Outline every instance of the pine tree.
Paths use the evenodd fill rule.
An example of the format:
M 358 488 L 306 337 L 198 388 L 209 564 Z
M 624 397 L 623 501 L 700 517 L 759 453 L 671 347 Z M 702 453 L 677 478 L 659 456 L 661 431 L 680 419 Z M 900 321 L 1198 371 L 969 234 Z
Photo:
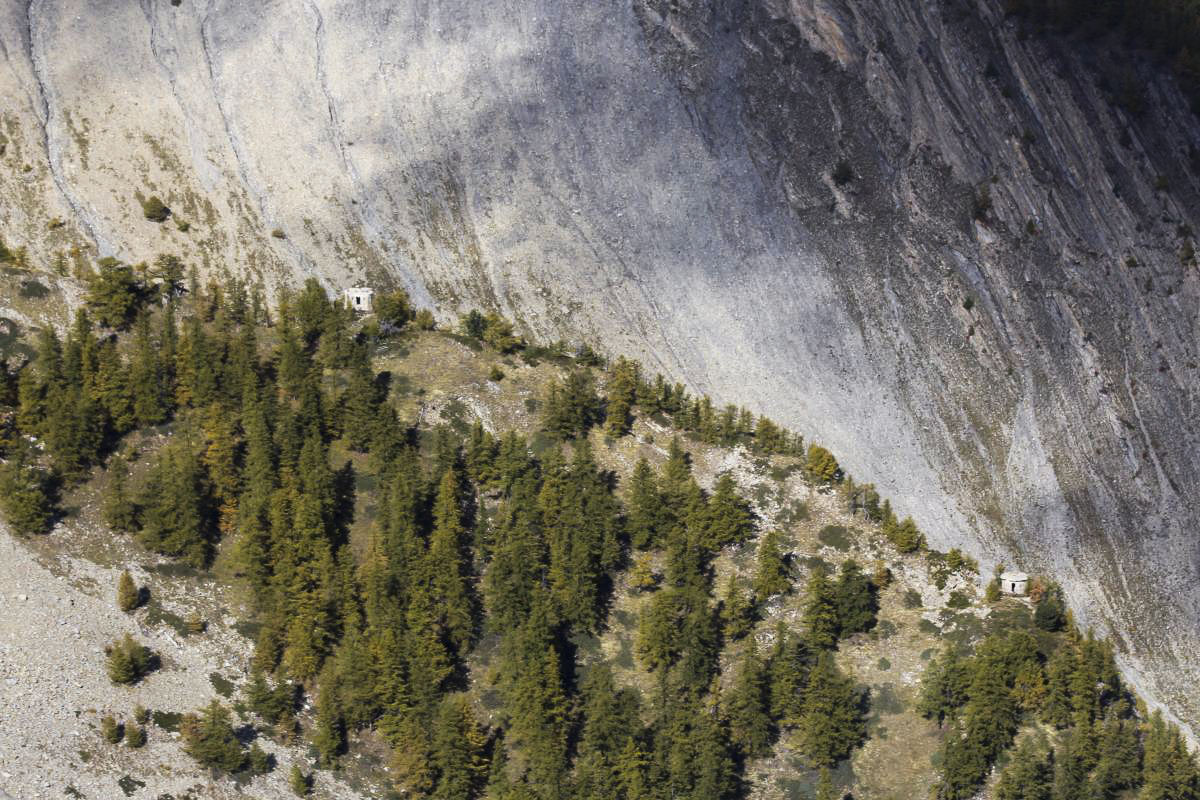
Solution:
M 1058 728 L 1066 727 L 1069 723 L 1072 710 L 1070 692 L 1071 677 L 1076 673 L 1076 661 L 1074 648 L 1067 642 L 1063 642 L 1052 654 L 1047 665 L 1047 679 L 1046 694 L 1041 710 L 1041 717 L 1043 721 Z
M 744 637 L 753 629 L 754 621 L 754 606 L 733 573 L 728 578 L 725 591 L 722 598 L 720 614 L 725 638 L 731 641 L 735 641 Z
M 815 796 L 815 800 L 839 800 L 836 794 L 832 778 L 832 774 L 828 767 L 822 767 L 819 772 L 818 782 Z
M 133 405 L 129 371 L 121 356 L 115 339 L 107 339 L 97 347 L 97 361 L 96 372 L 87 388 L 89 392 L 98 402 L 107 418 L 111 432 L 119 436 L 133 429 L 136 422 Z
M 1089 766 L 1086 751 L 1089 747 L 1085 741 L 1088 733 L 1083 729 L 1077 727 L 1068 730 L 1062 738 L 1055 754 L 1055 766 L 1052 796 L 1057 800 L 1089 800 L 1088 781 Z
M 659 526 L 661 515 L 661 503 L 653 471 L 646 459 L 642 457 L 638 461 L 631 476 L 627 505 L 627 528 L 632 546 L 639 550 L 649 549 L 659 543 Z
M 1122 700 L 1110 707 L 1099 734 L 1098 757 L 1091 784 L 1102 797 L 1114 797 L 1122 790 L 1134 787 L 1141 779 L 1140 766 L 1141 748 L 1134 721 L 1127 719 L 1128 705 Z
M 808 646 L 815 650 L 826 650 L 836 647 L 839 634 L 837 605 L 832 587 L 823 568 L 818 566 L 811 574 L 807 586 L 802 620 L 806 629 L 805 635 Z
M 512 719 L 507 738 L 512 747 L 521 749 L 527 760 L 527 778 L 536 795 L 547 800 L 564 796 L 568 752 L 568 699 L 562 687 L 561 657 L 551 635 L 548 612 L 551 606 L 549 599 L 540 593 L 535 599 L 531 615 L 515 636 L 507 637 L 502 647 L 501 688 Z
M 813 483 L 828 485 L 839 482 L 842 477 L 842 472 L 838 463 L 830 451 L 823 447 L 814 443 L 809 445 L 806 456 L 805 473 Z
M 1058 631 L 1062 629 L 1066 620 L 1066 610 L 1061 589 L 1056 584 L 1048 587 L 1036 604 L 1034 619 L 1036 625 L 1040 628 L 1047 631 Z
M 125 459 L 119 454 L 113 457 L 107 471 L 109 481 L 105 489 L 101 511 L 104 522 L 113 529 L 122 532 L 132 532 L 136 526 L 136 507 L 129 496 L 128 481 L 128 469 Z
M 142 315 L 137 322 L 129 375 L 129 387 L 132 397 L 132 411 L 133 419 L 139 427 L 148 427 L 165 422 L 168 403 L 163 379 L 164 365 L 161 350 L 152 339 L 149 315 Z
M 458 499 L 459 483 L 454 469 L 448 469 L 443 476 L 438 488 L 434 509 L 435 525 L 430 539 L 429 552 L 432 580 L 432 600 L 440 615 L 449 640 L 458 654 L 465 656 L 474 637 L 474 603 L 467 552 L 466 531 L 462 523 L 462 513 Z
M 55 513 L 55 507 L 49 476 L 34 463 L 32 452 L 27 443 L 23 442 L 9 454 L 7 461 L 0 465 L 0 507 L 7 522 L 18 535 L 29 535 L 43 533 L 48 529 Z
M 634 364 L 621 356 L 614 365 L 607 384 L 608 395 L 605 416 L 605 431 L 608 435 L 619 438 L 629 433 L 633 420 L 632 411 L 638 380 L 637 368 Z
M 788 630 L 781 621 L 775 632 L 775 641 L 768 663 L 769 689 L 769 708 L 772 721 L 790 727 L 798 724 L 803 711 L 804 692 L 808 682 L 810 654 L 802 638 Z
M 311 791 L 310 778 L 306 775 L 298 764 L 294 764 L 289 773 L 288 783 L 289 787 L 296 796 L 301 797 L 307 797 Z
M 875 626 L 877 609 L 876 591 L 874 586 L 854 560 L 849 559 L 843 563 L 838 580 L 833 590 L 841 635 L 868 631 Z
M 127 685 L 136 682 L 137 676 L 131 659 L 127 649 L 119 643 L 110 647 L 107 660 L 107 673 L 111 683 L 119 685 Z
M 322 767 L 333 768 L 337 766 L 339 757 L 344 751 L 346 743 L 345 736 L 345 726 L 342 714 L 342 702 L 339 696 L 335 671 L 330 664 L 322 671 L 318 684 L 313 735 L 313 744 L 317 752 L 318 762 Z
M 547 431 L 562 439 L 572 439 L 584 436 L 588 430 L 598 420 L 600 402 L 595 393 L 594 382 L 590 372 L 586 370 L 578 370 L 571 372 L 563 382 L 550 385 L 544 405 L 544 426 Z
M 1197 768 L 1177 728 L 1166 723 L 1160 711 L 1156 710 L 1150 717 L 1143 737 L 1144 751 L 1142 787 L 1138 800 L 1190 800 L 1196 796 Z
M 858 746 L 866 736 L 865 722 L 861 709 L 861 698 L 851 678 L 841 675 L 830 652 L 821 652 L 811 670 L 797 730 L 799 748 L 813 765 L 830 767 L 848 756 L 854 747 Z
M 489 627 L 498 632 L 507 632 L 517 629 L 529 614 L 535 589 L 541 585 L 545 555 L 540 533 L 542 516 L 537 510 L 538 483 L 534 475 L 524 477 L 513 486 L 511 496 L 502 506 L 499 513 L 499 521 L 495 528 L 495 545 L 492 561 L 485 575 L 484 589 L 487 602 Z
M 91 280 L 86 301 L 89 309 L 101 325 L 113 328 L 123 328 L 131 319 L 140 300 L 142 288 L 135 278 L 131 267 L 112 258 L 102 258 L 98 264 L 98 271 Z
M 214 403 L 206 411 L 204 427 L 205 447 L 202 458 L 219 516 L 219 528 L 223 534 L 231 534 L 236 527 L 238 498 L 241 492 L 241 480 L 237 454 L 239 443 L 237 439 L 234 421 L 222 406 Z
M 189 714 L 184 717 L 180 728 L 185 752 L 203 766 L 222 770 L 226 772 L 236 772 L 244 766 L 246 760 L 241 746 L 232 729 L 230 711 L 215 699 L 197 714 Z
M 770 753 L 773 737 L 772 722 L 769 714 L 768 673 L 758 654 L 752 639 L 747 646 L 733 685 L 723 698 L 728 722 L 730 740 L 747 759 L 763 757 Z
M 161 451 L 141 491 L 138 504 L 141 509 L 141 528 L 138 537 L 146 546 L 163 554 L 180 558 L 188 564 L 199 567 L 206 565 L 212 551 L 214 533 L 211 518 L 209 494 L 199 463 L 186 441 L 167 446 Z
M 753 586 L 753 591 L 756 603 L 762 603 L 772 596 L 788 592 L 791 587 L 791 574 L 780 546 L 780 534 L 774 529 L 761 536 L 758 547 L 756 571 Z
M 1002 772 L 995 791 L 995 800 L 1051 800 L 1054 771 L 1052 755 L 1045 743 L 1032 736 L 1025 737 L 1016 750 L 1009 764 Z
M 341 405 L 342 413 L 342 427 L 349 447 L 359 452 L 366 452 L 371 442 L 371 437 L 381 400 L 367 353 L 363 347 L 356 347 L 350 370 L 348 381 Z
M 486 731 L 478 723 L 465 695 L 456 693 L 447 696 L 442 700 L 433 723 L 431 765 L 436 776 L 432 797 L 436 800 L 469 800 L 479 795 L 489 771 L 485 751 L 487 743 Z
M 616 689 L 611 670 L 606 662 L 591 666 L 584 677 L 581 693 L 584 722 L 579 739 L 575 773 L 571 796 L 580 800 L 604 800 L 621 795 L 621 752 L 627 745 L 631 734 L 640 732 L 639 697 L 635 691 Z
M 947 645 L 942 655 L 931 660 L 922 677 L 921 688 L 916 711 L 926 718 L 936 720 L 939 726 L 949 717 L 953 717 L 966 702 L 970 679 L 969 665 L 961 659 L 955 646 Z
M 125 612 L 130 612 L 137 608 L 140 603 L 140 593 L 131 576 L 128 570 L 124 570 L 119 577 L 117 589 L 117 597 L 118 607 Z
M 903 521 L 893 527 L 893 532 L 889 537 L 893 543 L 901 553 L 909 553 L 918 551 L 925 547 L 925 537 L 919 530 L 911 517 L 906 517 Z
M 733 479 L 728 473 L 723 473 L 716 482 L 713 494 L 709 501 L 707 516 L 707 545 L 715 550 L 731 544 L 742 544 L 754 533 L 753 517 L 748 503 L 738 495 L 736 485 Z

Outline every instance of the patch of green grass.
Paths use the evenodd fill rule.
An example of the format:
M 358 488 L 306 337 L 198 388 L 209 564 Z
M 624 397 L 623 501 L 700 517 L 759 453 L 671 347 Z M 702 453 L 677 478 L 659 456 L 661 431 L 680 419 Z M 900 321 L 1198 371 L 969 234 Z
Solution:
M 169 561 L 145 567 L 146 569 L 166 577 L 177 578 L 192 578 L 199 577 L 201 572 L 196 568 L 181 562 L 173 561 Z
M 809 519 L 809 510 L 807 504 L 800 500 L 793 500 L 784 507 L 780 513 L 778 519 L 783 524 L 791 524 Z
M 927 648 L 921 652 L 920 656 L 919 656 L 922 661 L 927 661 L 931 659 L 935 653 L 935 649 L 931 648 Z
M 178 712 L 156 711 L 152 711 L 152 719 L 154 724 L 161 729 L 170 732 L 178 732 L 182 721 L 183 715 Z
M 21 281 L 19 292 L 19 297 L 27 299 L 43 299 L 51 294 L 51 290 L 37 280 L 30 279 Z
M 449 426 L 453 431 L 461 436 L 469 435 L 471 425 L 466 421 L 471 412 L 460 398 L 454 398 L 442 409 L 441 416 L 448 421 Z
M 902 603 L 906 609 L 917 609 L 922 607 L 922 597 L 918 591 L 910 589 L 905 592 Z
M 467 347 L 475 352 L 482 352 L 484 348 L 483 343 L 472 337 L 452 332 L 442 332 L 445 336 Z
M 886 671 L 890 670 L 891 666 L 891 662 L 885 657 L 880 657 L 877 662 L 876 666 L 879 671 Z
M 190 631 L 185 620 L 181 617 L 163 608 L 157 600 L 152 599 L 147 605 L 146 623 L 153 625 L 166 624 L 182 636 L 188 636 Z
M 941 629 L 934 623 L 927 619 L 921 619 L 918 625 L 918 629 L 923 633 L 934 636 L 937 636 L 941 634 Z
M 823 569 L 826 573 L 833 574 L 833 569 L 832 565 L 819 556 L 809 556 L 798 560 L 808 569 L 810 570 Z
M 617 665 L 621 668 L 631 670 L 635 668 L 635 662 L 631 643 L 629 638 L 622 638 L 620 641 L 620 648 L 614 660 Z
M 964 593 L 958 590 L 951 592 L 947 602 L 947 607 L 955 609 L 965 609 L 971 605 L 970 598 Z
M 78 753 L 79 758 L 82 763 L 89 763 L 92 757 L 92 752 L 85 750 L 79 750 Z
M 248 620 L 241 620 L 234 625 L 234 629 L 240 634 L 251 641 L 256 641 L 261 629 L 261 624 Z
M 818 532 L 818 539 L 825 545 L 832 547 L 840 552 L 847 552 L 852 548 L 851 534 L 849 530 L 843 526 L 835 525 L 826 525 Z
M 771 478 L 778 483 L 783 483 L 792 475 L 800 471 L 803 467 L 798 462 L 789 464 L 771 467 L 769 473 Z
M 145 782 L 135 779 L 128 775 L 125 775 L 117 782 L 123 793 L 127 797 L 131 796 L 140 789 L 146 786 Z

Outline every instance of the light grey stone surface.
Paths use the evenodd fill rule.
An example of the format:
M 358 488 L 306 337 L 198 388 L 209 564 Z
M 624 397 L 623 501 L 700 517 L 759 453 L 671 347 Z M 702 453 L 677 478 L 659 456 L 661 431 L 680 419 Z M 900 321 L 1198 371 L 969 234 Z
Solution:
M 0 6 L 0 86 L 6 153 L 0 161 L 0 231 L 43 261 L 74 244 L 135 261 L 178 250 L 213 274 L 224 268 L 280 286 L 314 274 L 330 286 L 400 283 L 447 318 L 475 304 L 500 308 L 538 338 L 591 338 L 722 400 L 740 401 L 827 443 L 854 475 L 873 481 L 940 546 L 960 545 L 983 559 L 1060 576 L 1081 622 L 1117 633 L 1131 677 L 1185 720 L 1197 722 L 1197 430 L 1197 271 L 1179 258 L 1197 220 L 1196 123 L 1174 86 L 1145 66 L 1128 78 L 1144 90 L 1145 112 L 1132 118 L 1110 101 L 1089 61 L 1104 62 L 1103 45 L 1022 37 L 995 0 L 733 0 L 593 0 L 183 2 L 39 0 Z M 193 228 L 187 234 L 142 220 L 134 192 L 157 193 Z M 973 196 L 986 186 L 993 206 L 982 222 L 972 219 Z M 843 159 L 857 177 L 841 187 L 830 176 Z

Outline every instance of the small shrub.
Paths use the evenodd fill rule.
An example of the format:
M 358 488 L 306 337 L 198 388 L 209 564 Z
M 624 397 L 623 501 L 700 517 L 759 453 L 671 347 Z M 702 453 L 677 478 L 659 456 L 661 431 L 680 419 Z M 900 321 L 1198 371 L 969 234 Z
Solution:
M 140 600 L 140 593 L 128 570 L 124 570 L 119 577 L 117 588 L 117 602 L 120 609 L 125 612 L 130 612 L 134 610 L 138 607 Z
M 299 765 L 293 765 L 289 775 L 289 785 L 294 794 L 300 797 L 308 796 L 311 790 L 311 777 L 305 774 Z
M 207 628 L 207 621 L 202 618 L 198 612 L 194 612 L 186 618 L 186 627 L 189 634 L 198 635 L 204 633 Z
M 280 240 L 284 240 L 287 238 L 286 234 L 282 229 L 278 228 L 274 228 L 271 232 L 272 237 Z
M 50 290 L 43 284 L 39 281 L 30 279 L 21 281 L 19 290 L 19 294 L 22 298 L 29 299 L 42 299 L 50 295 Z
M 256 741 L 250 748 L 247 755 L 248 767 L 249 771 L 255 775 L 260 775 L 265 774 L 273 770 L 275 764 L 275 760 L 273 755 L 266 753 Z
M 151 718 L 151 712 L 146 708 L 138 704 L 133 711 L 133 717 L 136 722 L 141 725 L 145 725 L 148 724 Z
M 145 728 L 137 724 L 131 724 L 126 728 L 125 735 L 125 741 L 127 746 L 131 748 L 137 749 L 142 747 L 146 744 L 147 736 Z
M 974 308 L 975 302 L 973 296 L 969 295 L 964 298 L 962 302 L 962 306 L 965 310 L 969 312 Z
M 141 202 L 144 218 L 157 223 L 165 222 L 171 215 L 171 211 L 157 195 L 152 195 Z
M 819 541 L 823 544 L 831 547 L 841 552 L 848 552 L 851 548 L 850 532 L 845 527 L 836 525 L 826 525 L 819 531 L 818 536 Z
M 427 309 L 422 309 L 416 312 L 414 319 L 414 323 L 418 329 L 427 331 L 435 328 L 436 321 L 431 310 Z
M 952 591 L 947 602 L 947 607 L 955 609 L 964 609 L 970 606 L 970 599 L 966 594 L 960 591 Z
M 1036 602 L 1034 621 L 1037 627 L 1043 630 L 1053 632 L 1061 630 L 1065 627 L 1067 620 L 1067 614 L 1061 588 L 1056 584 L 1048 583 Z
M 890 670 L 891 666 L 891 662 L 885 657 L 880 657 L 877 662 L 876 666 L 879 671 L 885 671 Z
M 100 732 L 105 741 L 111 744 L 118 744 L 124 737 L 124 727 L 111 715 L 106 715 L 101 719 L 100 726 Z
M 489 372 L 489 380 L 496 382 L 501 381 L 505 377 L 505 373 L 497 366 L 493 366 Z
M 108 677 L 114 684 L 123 685 L 135 684 L 156 667 L 158 660 L 151 650 L 138 642 L 128 633 L 122 639 L 106 647 Z
M 876 561 L 871 579 L 875 587 L 880 591 L 884 590 L 892 583 L 893 575 L 889 567 L 882 561 Z
M 988 584 L 985 591 L 985 599 L 989 604 L 993 604 L 997 602 L 1001 599 L 1001 587 L 999 577 L 994 577 Z
M 208 706 L 198 713 L 185 715 L 180 728 L 185 752 L 203 766 L 228 772 L 238 772 L 247 765 L 247 757 L 232 727 L 230 711 L 214 699 Z
M 187 233 L 190 229 L 190 223 L 184 220 L 177 219 L 175 223 L 177 228 L 180 232 Z

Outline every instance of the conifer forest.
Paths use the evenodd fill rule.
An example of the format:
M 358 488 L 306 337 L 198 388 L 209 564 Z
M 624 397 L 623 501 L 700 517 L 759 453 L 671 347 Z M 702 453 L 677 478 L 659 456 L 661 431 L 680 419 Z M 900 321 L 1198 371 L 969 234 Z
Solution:
M 286 783 L 300 796 L 322 792 L 322 776 L 361 773 L 364 752 L 384 796 L 469 800 L 713 800 L 775 796 L 765 764 L 792 774 L 788 797 L 851 797 L 1025 800 L 1186 800 L 1200 796 L 1200 773 L 1181 732 L 1122 681 L 1113 643 L 1077 627 L 1052 576 L 1033 576 L 1028 597 L 1010 598 L 963 553 L 932 551 L 912 518 L 899 519 L 873 486 L 846 474 L 831 451 L 740 407 L 720 404 L 591 347 L 527 342 L 498 314 L 473 312 L 444 327 L 397 289 L 376 298 L 374 314 L 358 316 L 314 281 L 271 302 L 237 279 L 205 282 L 166 255 L 148 266 L 102 261 L 69 331 L 40 330 L 29 358 L 4 365 L 0 502 L 10 529 L 34 542 L 79 512 L 79 498 L 92 490 L 103 527 L 138 551 L 191 575 L 216 576 L 254 650 L 235 693 L 194 708 L 144 710 L 100 721 L 105 747 L 143 748 L 171 714 L 187 755 L 217 779 L 250 781 L 281 769 L 268 743 L 304 748 L 311 758 L 291 764 Z M 478 385 L 500 387 L 535 366 L 545 378 L 521 405 L 534 424 L 523 432 L 467 413 L 448 421 L 410 416 L 401 398 L 422 396 L 421 378 L 393 371 L 422 342 L 455 348 L 464 362 L 489 365 Z M 731 469 L 700 482 L 694 459 L 736 452 L 800 484 L 855 528 L 828 525 L 819 532 L 825 558 L 798 552 L 788 526 L 811 512 L 801 503 L 771 515 Z M 910 725 L 883 726 L 897 702 L 891 684 L 865 683 L 850 652 L 879 647 L 872 674 L 885 674 L 899 607 L 913 614 L 940 591 L 959 623 L 942 630 L 914 615 L 924 651 L 913 671 Z M 106 673 L 115 691 L 156 680 L 168 668 L 153 650 L 128 633 L 85 669 Z M 861 795 L 867 752 L 883 773 L 899 768 L 878 747 L 905 749 L 906 736 L 933 743 L 921 779 Z M 142 615 L 151 595 L 125 569 L 110 590 L 114 608 Z M 620 468 L 609 455 L 624 443 L 642 453 Z M 209 636 L 210 619 L 183 620 L 186 635 Z M 846 536 L 872 543 L 848 553 Z

